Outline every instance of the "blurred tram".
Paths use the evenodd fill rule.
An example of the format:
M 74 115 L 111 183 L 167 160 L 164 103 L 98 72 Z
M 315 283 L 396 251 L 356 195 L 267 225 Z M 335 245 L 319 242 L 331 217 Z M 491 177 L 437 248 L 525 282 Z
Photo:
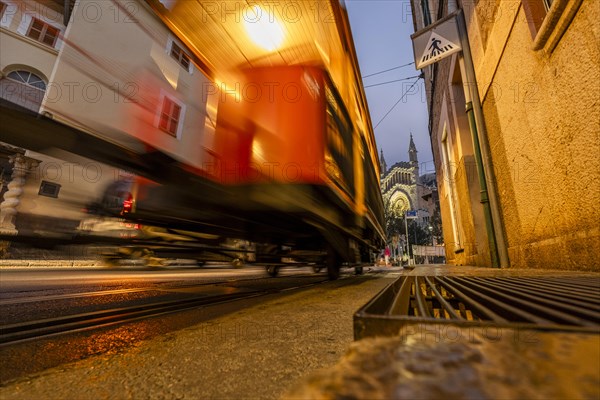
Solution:
M 264 2 L 164 0 L 150 0 L 134 3 L 141 7 L 134 13 L 128 6 L 133 2 L 106 1 L 119 9 L 136 25 L 116 28 L 103 19 L 89 25 L 74 19 L 52 79 L 58 84 L 91 76 L 102 82 L 121 82 L 114 91 L 116 97 L 129 99 L 121 104 L 84 104 L 85 110 L 64 102 L 45 102 L 43 111 L 57 121 L 118 149 L 111 157 L 98 149 L 96 159 L 132 170 L 136 178 L 117 185 L 119 194 L 104 193 L 102 198 L 111 200 L 95 204 L 106 213 L 167 231 L 190 233 L 189 237 L 210 237 L 210 244 L 234 239 L 254 242 L 256 262 L 278 267 L 283 259 L 325 264 L 330 278 L 337 278 L 341 264 L 356 266 L 371 261 L 371 254 L 384 244 L 382 197 L 379 188 L 379 165 L 376 146 L 347 15 L 339 1 Z M 151 45 L 130 50 L 134 53 L 147 51 L 153 62 L 151 67 L 143 63 L 128 65 L 96 41 L 110 42 L 111 35 L 119 42 L 114 47 L 132 45 L 139 34 Z M 109 119 L 92 117 L 100 109 L 112 112 Z M 169 31 L 165 37 L 151 27 L 158 22 Z M 172 71 L 173 59 L 189 74 Z M 166 55 L 155 52 L 167 40 Z M 80 0 L 75 7 L 84 8 L 87 0 Z M 184 93 L 191 102 L 179 101 Z M 93 158 L 93 151 L 79 149 Z

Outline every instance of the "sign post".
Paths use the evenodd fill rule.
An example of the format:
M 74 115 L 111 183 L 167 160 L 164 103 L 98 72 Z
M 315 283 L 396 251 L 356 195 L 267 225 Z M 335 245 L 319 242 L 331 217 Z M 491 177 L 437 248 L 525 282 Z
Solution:
M 407 221 L 409 219 L 416 219 L 417 217 L 417 211 L 415 210 L 407 210 L 405 213 L 405 223 L 406 243 L 406 247 L 407 255 L 409 258 L 409 265 L 414 265 L 414 256 L 415 255 L 411 256 L 410 249 L 410 241 L 408 232 Z

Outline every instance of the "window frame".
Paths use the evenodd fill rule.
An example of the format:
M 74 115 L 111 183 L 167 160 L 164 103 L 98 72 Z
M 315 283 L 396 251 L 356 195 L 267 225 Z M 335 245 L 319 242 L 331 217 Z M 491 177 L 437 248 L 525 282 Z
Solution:
M 16 13 L 14 12 L 9 13 L 11 14 L 7 14 L 7 10 L 11 7 L 16 7 L 11 3 L 9 3 L 5 1 L 0 1 L 0 27 L 4 28 L 9 29 L 12 23 L 13 18 Z
M 160 130 L 177 139 L 180 139 L 185 113 L 185 107 L 181 102 L 177 101 L 174 97 L 164 94 L 161 98 L 160 106 L 158 111 L 156 125 Z M 178 109 L 177 119 L 173 118 L 173 112 L 176 106 Z M 174 131 L 169 130 L 175 120 L 176 123 Z M 165 110 L 166 105 L 170 105 L 169 110 Z
M 59 193 L 62 186 L 62 185 L 59 184 L 54 182 L 50 182 L 45 180 L 41 180 L 40 187 L 37 195 L 54 198 L 58 198 Z
M 55 48 L 57 42 L 59 38 L 61 30 L 58 28 L 42 20 L 35 17 L 31 17 L 31 21 L 25 35 L 27 37 L 38 42 L 53 48 Z M 48 34 L 48 30 L 54 30 L 55 34 L 51 44 L 45 41 Z M 37 35 L 32 36 L 32 31 L 36 22 L 41 24 L 41 29 Z M 38 30 L 36 27 L 36 31 Z
M 432 24 L 431 12 L 430 9 L 429 4 L 429 0 L 421 0 L 421 8 L 423 16 L 424 27 L 426 27 Z
M 25 107 L 33 111 L 39 112 L 42 103 L 47 89 L 47 81 L 37 73 L 27 69 L 17 69 L 8 72 L 2 79 L 3 84 L 2 93 L 2 98 Z
M 521 0 L 521 1 L 526 18 L 526 21 L 528 25 L 533 39 L 535 38 L 541 27 L 548 13 L 545 0 Z
M 15 70 L 11 71 L 6 74 L 6 78 L 25 85 L 39 90 L 45 92 L 47 88 L 47 84 L 45 80 L 34 72 L 23 69 Z M 39 87 L 34 84 L 39 82 L 43 83 L 43 88 Z M 23 79 L 23 73 L 28 74 L 27 79 Z M 32 83 L 32 77 L 36 77 L 36 81 Z M 13 77 L 15 73 L 19 78 Z
M 183 68 L 189 73 L 192 64 L 190 55 L 184 50 L 183 46 L 181 46 L 173 40 L 170 47 L 169 51 L 169 55 Z
M 550 9 L 552 5 L 555 0 L 543 0 L 543 3 L 545 7 L 547 13 Z
M 583 3 L 583 0 L 521 0 L 534 43 L 533 50 L 540 50 L 545 49 L 546 53 L 551 53 L 569 28 L 572 21 L 575 17 L 579 8 Z

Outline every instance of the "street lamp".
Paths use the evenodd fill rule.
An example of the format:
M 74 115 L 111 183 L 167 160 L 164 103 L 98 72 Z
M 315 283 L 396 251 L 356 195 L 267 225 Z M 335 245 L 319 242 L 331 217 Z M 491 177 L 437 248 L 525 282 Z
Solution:
M 432 225 L 428 225 L 428 229 L 431 236 L 432 244 L 432 252 L 434 251 L 433 248 L 435 246 L 433 233 L 433 229 Z M 434 256 L 428 256 L 428 260 L 431 265 L 432 257 Z M 430 252 L 429 254 L 431 254 Z
M 428 227 L 431 237 L 432 242 L 432 246 L 435 246 L 434 238 L 433 233 L 433 228 L 430 224 Z

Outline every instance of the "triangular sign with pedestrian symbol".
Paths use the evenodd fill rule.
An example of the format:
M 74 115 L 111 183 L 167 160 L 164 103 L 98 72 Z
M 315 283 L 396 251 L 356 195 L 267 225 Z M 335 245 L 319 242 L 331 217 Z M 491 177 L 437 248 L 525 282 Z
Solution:
M 460 45 L 445 38 L 435 31 L 432 31 L 428 41 L 421 56 L 417 61 L 416 69 L 419 69 L 427 65 L 434 63 L 447 56 L 461 50 Z

